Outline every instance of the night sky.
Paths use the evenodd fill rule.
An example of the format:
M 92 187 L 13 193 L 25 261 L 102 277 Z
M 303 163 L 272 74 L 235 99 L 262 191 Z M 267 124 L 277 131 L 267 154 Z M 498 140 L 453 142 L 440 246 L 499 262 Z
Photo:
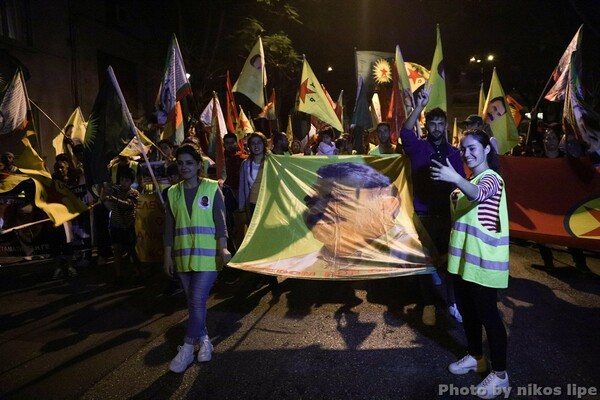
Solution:
M 182 8 L 190 11 L 179 21 L 184 21 L 181 42 L 186 57 L 185 46 L 199 60 L 212 59 L 211 66 L 215 71 L 202 71 L 206 64 L 191 65 L 188 69 L 197 67 L 196 76 L 206 77 L 196 84 L 208 89 L 212 86 L 220 86 L 226 69 L 231 71 L 232 81 L 236 80 L 247 53 L 232 44 L 243 40 L 250 46 L 257 38 L 242 38 L 234 34 L 249 15 L 263 23 L 265 36 L 284 30 L 299 54 L 305 54 L 318 79 L 326 85 L 334 99 L 343 88 L 350 104 L 356 90 L 354 49 L 393 52 L 396 44 L 400 45 L 405 60 L 416 62 L 429 68 L 435 47 L 436 23 L 440 25 L 447 79 L 456 80 L 462 71 L 477 84 L 481 79 L 481 65 L 486 89 L 491 77 L 492 67 L 496 68 L 506 92 L 514 91 L 524 101 L 524 105 L 535 103 L 558 60 L 580 25 L 584 23 L 583 44 L 584 83 L 593 91 L 599 91 L 600 79 L 600 1 L 508 0 L 499 1 L 437 0 L 324 0 L 270 1 L 280 10 L 287 2 L 297 8 L 300 23 L 290 22 L 269 11 L 253 0 L 237 1 L 230 0 L 193 2 L 182 0 Z M 496 56 L 493 63 L 484 61 L 478 66 L 469 63 L 469 57 L 476 56 L 483 59 L 489 54 Z M 189 43 L 214 42 L 214 47 L 201 47 L 206 54 L 198 54 L 198 49 Z M 290 82 L 299 81 L 300 71 L 298 66 L 298 71 L 291 75 Z M 333 71 L 327 73 L 327 66 L 333 66 Z M 269 81 L 277 82 L 277 76 Z

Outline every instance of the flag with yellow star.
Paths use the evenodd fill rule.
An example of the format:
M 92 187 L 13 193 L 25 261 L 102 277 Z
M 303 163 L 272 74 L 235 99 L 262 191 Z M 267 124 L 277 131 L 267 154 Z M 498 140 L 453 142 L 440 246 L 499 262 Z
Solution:
M 338 131 L 343 131 L 342 125 L 327 97 L 322 87 L 311 68 L 306 59 L 304 59 L 300 86 L 298 111 L 312 115 L 324 122 L 329 124 Z
M 357 81 L 361 75 L 363 79 L 363 88 L 366 89 L 368 99 L 375 90 L 378 85 L 390 86 L 392 82 L 392 68 L 394 61 L 394 53 L 374 51 L 356 51 L 356 59 Z

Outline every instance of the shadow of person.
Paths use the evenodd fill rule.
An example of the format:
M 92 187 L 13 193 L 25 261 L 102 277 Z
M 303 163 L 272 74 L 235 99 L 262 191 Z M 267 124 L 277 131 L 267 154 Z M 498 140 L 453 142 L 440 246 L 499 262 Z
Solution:
M 346 348 L 350 350 L 357 350 L 362 343 L 369 337 L 378 324 L 371 322 L 360 322 L 358 313 L 351 311 L 351 307 L 343 306 L 335 312 L 334 317 L 336 321 L 337 330 L 346 344 Z
M 355 282 L 343 281 L 325 281 L 294 279 L 287 279 L 286 282 L 290 280 L 289 292 L 287 295 L 287 310 L 285 316 L 287 318 L 301 320 L 312 312 L 313 307 L 319 308 L 325 304 L 341 304 L 348 310 L 362 303 L 362 300 L 356 296 L 354 288 Z

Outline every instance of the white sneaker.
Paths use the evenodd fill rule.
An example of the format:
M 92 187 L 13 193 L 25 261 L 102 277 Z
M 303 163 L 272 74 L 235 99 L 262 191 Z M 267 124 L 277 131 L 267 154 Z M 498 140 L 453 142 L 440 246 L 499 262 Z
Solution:
M 68 270 L 68 276 L 71 277 L 77 277 L 78 275 L 78 273 L 76 269 L 72 267 L 69 267 Z
M 462 323 L 463 321 L 462 317 L 456 305 L 457 304 L 453 304 L 448 307 L 448 310 L 450 314 L 457 322 Z
M 471 371 L 481 372 L 485 372 L 487 369 L 487 359 L 483 356 L 480 360 L 476 360 L 473 356 L 467 354 L 466 356 L 459 360 L 449 365 L 448 368 L 451 373 L 457 375 L 461 375 L 466 374 Z
M 197 358 L 198 362 L 207 362 L 211 360 L 212 356 L 212 352 L 214 348 L 209 338 L 205 339 L 201 341 L 200 349 L 198 353 Z
M 509 374 L 505 373 L 505 379 L 499 378 L 493 370 L 482 382 L 477 385 L 475 389 L 475 393 L 479 398 L 486 399 L 492 399 L 504 393 L 502 389 L 507 389 L 509 386 L 509 382 L 508 375 Z
M 186 370 L 189 365 L 193 363 L 194 359 L 193 349 L 190 351 L 184 348 L 184 346 L 178 346 L 178 353 L 172 360 L 170 364 L 169 369 L 173 372 L 178 373 L 182 373 Z

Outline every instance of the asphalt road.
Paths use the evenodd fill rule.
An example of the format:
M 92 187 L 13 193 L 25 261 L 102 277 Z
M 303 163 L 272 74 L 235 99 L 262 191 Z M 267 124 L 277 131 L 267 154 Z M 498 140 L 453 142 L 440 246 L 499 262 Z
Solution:
M 163 293 L 167 285 L 158 265 L 145 265 L 147 276 L 142 285 L 110 285 L 110 268 L 99 266 L 81 268 L 79 278 L 51 281 L 52 267 L 48 263 L 36 262 L 0 267 L 0 398 L 7 399 L 328 399 L 447 399 L 471 398 L 469 388 L 483 378 L 474 373 L 456 377 L 447 372 L 447 364 L 464 355 L 465 341 L 462 329 L 440 306 L 435 328 L 422 325 L 416 283 L 412 277 L 356 282 L 333 282 L 285 280 L 273 290 L 267 286 L 253 290 L 254 277 L 245 273 L 237 285 L 216 284 L 209 303 L 208 328 L 215 349 L 211 363 L 194 364 L 182 375 L 168 372 L 168 365 L 182 339 L 186 319 L 185 300 L 181 294 L 171 296 Z M 538 251 L 526 244 L 511 245 L 511 278 L 508 290 L 502 291 L 498 304 L 509 332 L 508 357 L 512 399 L 553 399 L 600 398 L 600 371 L 598 367 L 600 320 L 600 258 L 588 256 L 588 264 L 595 274 L 587 276 L 576 271 L 568 253 L 555 249 L 556 269 L 548 272 L 530 265 L 541 262 Z

